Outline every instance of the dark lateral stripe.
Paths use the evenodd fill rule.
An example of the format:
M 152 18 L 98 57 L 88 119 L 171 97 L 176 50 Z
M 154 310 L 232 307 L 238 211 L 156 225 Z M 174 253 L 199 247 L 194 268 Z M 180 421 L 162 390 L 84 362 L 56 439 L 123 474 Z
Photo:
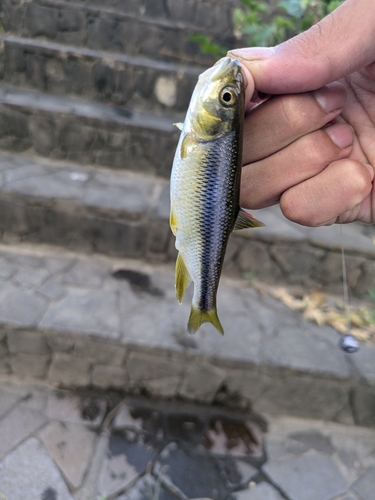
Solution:
M 204 188 L 201 195 L 202 216 L 200 222 L 200 232 L 203 244 L 201 257 L 202 261 L 202 267 L 200 288 L 199 307 L 202 311 L 209 311 L 216 305 L 216 293 L 220 275 L 222 263 L 233 219 L 233 206 L 229 202 L 228 198 L 233 196 L 233 187 L 235 180 L 235 174 L 233 164 L 236 160 L 233 156 L 235 133 L 233 132 L 223 138 L 213 141 L 210 145 L 203 170 Z

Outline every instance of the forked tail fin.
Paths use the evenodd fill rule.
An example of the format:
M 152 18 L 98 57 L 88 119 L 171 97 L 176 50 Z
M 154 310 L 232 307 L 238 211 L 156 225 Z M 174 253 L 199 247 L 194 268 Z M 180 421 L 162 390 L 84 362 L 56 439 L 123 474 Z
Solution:
M 196 332 L 203 323 L 208 322 L 212 324 L 221 334 L 225 334 L 223 328 L 217 315 L 216 307 L 208 311 L 203 311 L 196 307 L 192 305 L 190 316 L 188 322 L 188 333 L 192 334 Z

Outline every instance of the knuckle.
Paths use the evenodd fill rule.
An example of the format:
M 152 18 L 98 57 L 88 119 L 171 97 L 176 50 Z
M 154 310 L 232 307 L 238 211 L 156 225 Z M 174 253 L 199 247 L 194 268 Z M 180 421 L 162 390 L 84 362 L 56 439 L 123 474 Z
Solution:
M 340 169 L 341 177 L 343 181 L 343 191 L 351 191 L 346 194 L 349 196 L 357 195 L 360 200 L 362 199 L 364 195 L 367 195 L 371 188 L 370 176 L 368 170 L 359 162 L 351 160 L 341 160 L 338 165 Z M 350 183 L 348 183 L 348 179 L 350 179 Z
M 326 165 L 337 159 L 338 159 L 338 149 L 328 137 L 324 130 L 319 130 L 312 133 L 308 134 L 302 138 L 302 146 L 304 153 L 304 163 L 312 167 L 318 172 Z
M 315 220 L 314 213 L 308 210 L 309 206 L 308 201 L 304 197 L 302 193 L 297 194 L 296 189 L 292 188 L 283 193 L 280 199 L 280 207 L 282 212 L 284 216 L 293 222 L 303 225 L 308 226 L 314 226 L 319 225 L 319 220 Z
M 299 131 L 303 132 L 310 129 L 311 125 L 311 121 L 310 104 L 313 98 L 308 94 L 286 95 L 280 97 L 280 110 L 284 119 L 283 121 L 295 131 Z

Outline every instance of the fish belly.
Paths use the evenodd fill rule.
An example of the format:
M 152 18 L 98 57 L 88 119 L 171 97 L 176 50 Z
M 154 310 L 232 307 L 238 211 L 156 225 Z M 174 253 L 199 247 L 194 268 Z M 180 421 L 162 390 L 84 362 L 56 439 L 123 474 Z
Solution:
M 233 228 L 239 207 L 238 200 L 239 195 L 238 168 L 233 154 L 235 146 L 234 142 L 235 136 L 231 133 L 221 139 L 198 145 L 187 158 L 181 159 L 174 166 L 171 178 L 171 203 L 176 222 L 176 247 L 185 266 L 190 279 L 194 282 L 194 293 L 191 310 L 204 315 L 216 310 L 216 295 L 226 248 L 229 236 Z M 209 318 L 203 317 L 203 321 L 214 322 Z M 215 327 L 222 330 L 219 320 Z

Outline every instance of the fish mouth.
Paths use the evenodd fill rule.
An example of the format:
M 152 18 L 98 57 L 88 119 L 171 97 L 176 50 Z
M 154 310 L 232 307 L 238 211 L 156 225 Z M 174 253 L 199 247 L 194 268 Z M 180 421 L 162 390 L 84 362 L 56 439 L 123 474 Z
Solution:
M 217 62 L 213 67 L 214 71 L 211 77 L 212 81 L 215 81 L 221 79 L 225 76 L 232 73 L 234 80 L 241 82 L 243 77 L 242 78 L 241 65 L 237 59 L 233 59 L 229 57 L 224 57 Z

